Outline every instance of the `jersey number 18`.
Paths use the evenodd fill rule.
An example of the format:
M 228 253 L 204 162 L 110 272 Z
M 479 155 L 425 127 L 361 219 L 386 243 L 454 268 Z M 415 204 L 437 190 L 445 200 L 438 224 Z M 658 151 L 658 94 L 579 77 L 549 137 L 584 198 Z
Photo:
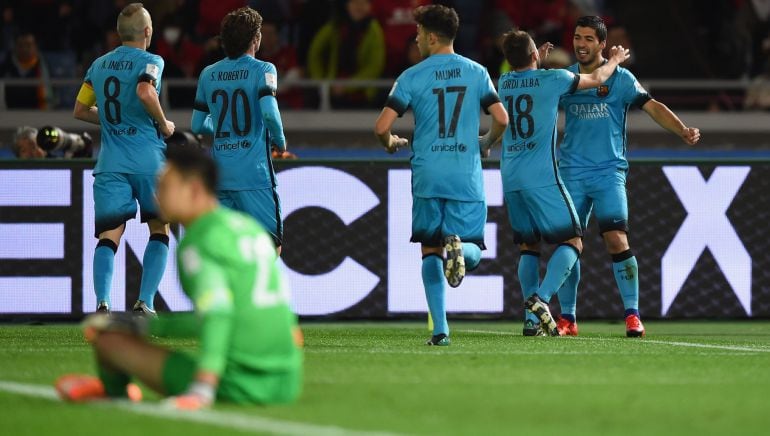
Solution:
M 531 114 L 533 107 L 533 100 L 530 94 L 523 94 L 518 96 L 514 102 L 513 96 L 506 96 L 507 109 L 509 116 L 509 122 L 512 139 L 517 141 L 517 134 L 519 139 L 527 139 L 533 135 L 535 127 L 535 123 Z M 526 131 L 524 126 L 526 120 Z

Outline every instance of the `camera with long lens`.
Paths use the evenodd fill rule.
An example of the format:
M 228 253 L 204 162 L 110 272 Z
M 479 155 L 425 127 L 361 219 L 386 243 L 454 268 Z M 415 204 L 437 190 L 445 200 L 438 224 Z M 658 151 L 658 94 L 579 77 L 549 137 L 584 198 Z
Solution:
M 54 154 L 61 155 L 66 158 L 79 158 L 92 156 L 92 147 L 93 141 L 90 135 L 86 132 L 78 134 L 67 132 L 58 127 L 50 126 L 45 126 L 38 130 L 36 139 L 38 146 L 50 154 Z

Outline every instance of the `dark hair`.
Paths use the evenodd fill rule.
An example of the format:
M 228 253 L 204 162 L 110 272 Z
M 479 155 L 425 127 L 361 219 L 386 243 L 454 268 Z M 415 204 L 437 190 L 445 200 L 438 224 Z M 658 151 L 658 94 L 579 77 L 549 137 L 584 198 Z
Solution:
M 249 46 L 259 33 L 262 25 L 262 18 L 258 12 L 248 7 L 242 7 L 227 14 L 222 20 L 220 34 L 222 45 L 226 55 L 229 58 L 234 59 L 242 55 L 248 50 Z
M 216 193 L 218 181 L 218 170 L 216 164 L 208 151 L 199 147 L 176 144 L 169 144 L 166 149 L 165 154 L 167 163 L 171 165 L 181 173 L 184 178 L 199 178 L 208 192 L 212 194 Z
M 525 31 L 514 29 L 504 34 L 501 46 L 504 56 L 513 69 L 525 68 L 531 64 L 532 60 L 531 56 L 532 52 L 531 47 L 531 36 Z
M 413 13 L 415 21 L 427 31 L 438 35 L 439 37 L 449 41 L 454 41 L 459 27 L 459 17 L 454 9 L 441 5 L 428 5 L 416 8 Z
M 605 23 L 601 17 L 597 16 L 581 16 L 576 22 L 576 27 L 586 27 L 594 29 L 598 38 L 599 42 L 605 41 L 607 37 L 607 28 Z

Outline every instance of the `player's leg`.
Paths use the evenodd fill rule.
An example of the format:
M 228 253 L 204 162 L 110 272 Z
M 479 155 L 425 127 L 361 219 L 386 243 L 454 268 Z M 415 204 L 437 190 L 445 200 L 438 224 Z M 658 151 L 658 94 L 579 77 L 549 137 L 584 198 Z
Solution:
M 514 241 L 520 248 L 520 254 L 517 272 L 524 302 L 532 295 L 536 293 L 540 283 L 540 273 L 539 269 L 540 255 L 540 236 L 537 232 L 529 212 L 524 204 L 521 191 L 505 192 L 505 202 L 510 223 L 514 236 Z M 523 332 L 523 336 L 538 336 L 542 335 L 539 318 L 529 310 L 525 308 L 525 316 Z
M 561 308 L 561 318 L 571 323 L 576 323 L 576 313 L 578 286 L 580 281 L 581 262 L 578 258 L 569 275 L 565 280 L 558 292 L 558 297 Z M 567 180 L 565 186 L 569 194 L 580 222 L 581 229 L 585 232 L 593 207 L 593 201 L 586 190 L 584 181 L 580 180 L 571 181 Z M 575 324 L 574 330 L 578 330 Z
M 178 392 L 171 392 L 169 386 L 174 387 L 176 383 L 168 382 L 186 378 L 188 385 L 194 374 L 194 365 L 187 365 L 188 370 L 178 364 L 172 371 L 166 369 L 174 354 L 165 349 L 150 343 L 137 336 L 120 332 L 101 332 L 93 342 L 97 365 L 98 379 L 91 376 L 77 375 L 62 376 L 56 383 L 57 390 L 64 399 L 77 402 L 105 398 L 131 398 L 136 400 L 142 394 L 130 383 L 132 378 L 136 378 L 152 389 L 161 394 L 174 394 L 184 391 L 185 387 L 180 388 Z
M 412 233 L 411 242 L 421 243 L 422 263 L 421 274 L 429 310 L 434 325 L 431 339 L 426 344 L 431 345 L 449 345 L 449 328 L 446 316 L 445 298 L 446 294 L 445 285 L 443 248 L 441 244 L 441 226 L 444 216 L 444 199 L 414 197 L 412 209 Z
M 97 173 L 95 177 L 93 187 L 95 226 L 95 235 L 98 239 L 93 259 L 93 279 L 98 311 L 108 312 L 111 305 L 110 294 L 114 268 L 114 259 L 125 228 L 125 222 L 135 216 L 137 210 L 131 187 L 123 175 L 114 173 Z
M 154 300 L 167 265 L 169 246 L 169 226 L 159 218 L 159 214 L 155 200 L 155 189 L 156 181 L 154 176 L 132 175 L 129 178 L 134 189 L 134 193 L 139 203 L 141 214 L 141 221 L 148 224 L 150 235 L 149 240 L 144 252 L 142 263 L 143 267 L 138 300 L 133 307 L 134 312 L 155 315 Z
M 281 207 L 280 200 L 276 188 L 264 188 L 266 189 L 238 191 L 229 191 L 228 195 L 231 200 L 231 208 L 243 212 L 252 217 L 271 235 L 278 254 L 280 256 L 283 236 L 283 222 L 281 216 Z
M 487 209 L 485 200 L 475 202 L 446 200 L 444 210 L 444 218 L 441 231 L 446 255 L 445 275 L 450 286 L 455 287 L 459 286 L 467 271 L 475 270 L 480 263 L 482 251 L 485 247 L 484 240 L 484 231 L 487 219 Z
M 596 189 L 595 212 L 606 248 L 612 259 L 613 272 L 623 302 L 628 336 L 643 336 L 645 332 L 638 312 L 639 293 L 638 262 L 631 249 L 628 240 L 628 208 L 624 174 L 618 173 L 606 178 Z
M 527 303 L 528 308 L 539 317 L 542 325 L 550 334 L 555 336 L 559 335 L 556 323 L 551 316 L 548 304 L 552 296 L 559 290 L 578 259 L 582 250 L 582 232 L 576 212 L 571 199 L 563 185 L 557 184 L 549 186 L 530 189 L 522 192 L 527 208 L 533 216 L 539 232 L 547 242 L 559 244 L 548 262 L 545 275 L 536 293 L 528 298 Z

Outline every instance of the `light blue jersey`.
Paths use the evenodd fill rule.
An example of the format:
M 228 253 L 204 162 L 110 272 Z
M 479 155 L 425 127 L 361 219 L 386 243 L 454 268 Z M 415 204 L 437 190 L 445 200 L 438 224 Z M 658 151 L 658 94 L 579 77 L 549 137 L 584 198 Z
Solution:
M 276 186 L 271 157 L 271 149 L 273 144 L 283 149 L 286 143 L 275 97 L 277 90 L 277 73 L 273 64 L 259 60 L 245 54 L 235 59 L 225 58 L 205 68 L 200 74 L 194 106 L 195 111 L 201 114 L 208 114 L 203 125 L 195 125 L 204 121 L 202 117 L 193 116 L 193 130 L 213 134 L 212 154 L 220 170 L 219 191 L 257 190 Z
M 480 109 L 486 110 L 499 100 L 486 68 L 458 54 L 440 54 L 431 56 L 401 74 L 394 85 L 388 98 L 387 105 L 401 116 L 411 107 L 415 117 L 415 129 L 412 144 L 411 166 L 413 171 L 412 186 L 414 196 L 424 198 L 438 198 L 461 201 L 484 201 L 484 193 L 479 144 Z
M 141 81 L 154 81 L 156 90 L 160 93 L 164 62 L 161 57 L 133 47 L 121 46 L 96 59 L 87 71 L 84 81 L 92 87 L 95 94 L 101 128 L 101 147 L 94 173 L 116 173 L 150 175 L 157 175 L 164 160 L 165 144 L 154 120 L 147 112 L 136 94 L 137 84 Z
M 633 106 L 640 107 L 650 100 L 650 96 L 629 70 L 618 67 L 605 84 L 597 88 L 578 91 L 561 99 L 561 107 L 565 110 L 566 122 L 564 138 L 560 147 L 561 151 L 560 167 L 562 176 L 565 180 L 578 180 L 602 174 L 611 174 L 618 171 L 627 172 L 626 149 L 627 145 L 626 130 L 627 112 Z M 575 64 L 567 69 L 574 73 L 579 73 L 579 66 Z
M 558 108 L 560 96 L 574 92 L 579 82 L 579 76 L 568 71 L 559 69 L 553 70 L 538 69 L 519 72 L 513 71 L 502 76 L 499 81 L 499 95 L 508 112 L 510 120 L 502 139 L 503 148 L 501 168 L 504 191 L 509 192 L 554 185 L 560 182 L 557 167 L 556 148 Z

